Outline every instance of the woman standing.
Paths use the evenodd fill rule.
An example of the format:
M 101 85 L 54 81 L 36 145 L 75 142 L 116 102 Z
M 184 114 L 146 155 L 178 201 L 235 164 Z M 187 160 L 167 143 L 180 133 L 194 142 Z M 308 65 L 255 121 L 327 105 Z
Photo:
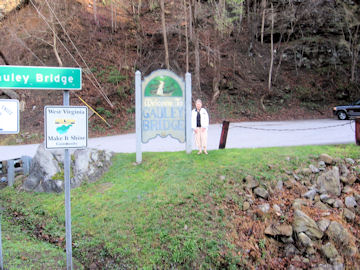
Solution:
M 202 101 L 199 99 L 197 99 L 195 104 L 196 108 L 192 111 L 192 129 L 194 130 L 196 143 L 199 150 L 197 154 L 201 154 L 203 150 L 205 154 L 208 154 L 207 149 L 207 134 L 209 123 L 209 116 L 206 110 L 207 109 L 202 108 Z

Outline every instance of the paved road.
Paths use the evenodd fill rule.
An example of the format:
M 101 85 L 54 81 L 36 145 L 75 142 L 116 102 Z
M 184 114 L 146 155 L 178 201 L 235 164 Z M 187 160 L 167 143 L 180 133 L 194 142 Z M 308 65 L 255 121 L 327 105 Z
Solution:
M 226 148 L 250 148 L 273 147 L 287 146 L 310 145 L 335 144 L 355 143 L 355 125 L 353 121 L 340 121 L 333 119 L 322 119 L 320 120 L 309 120 L 266 122 L 251 122 L 231 123 L 228 134 Z M 110 150 L 116 152 L 131 153 L 136 151 L 136 143 L 135 134 L 122 135 L 88 139 L 88 144 L 90 148 L 94 148 Z M 170 138 L 161 139 L 157 138 L 143 145 L 143 152 L 181 151 L 185 149 L 185 144 L 182 144 Z M 0 146 L 0 160 L 5 160 L 19 157 L 23 155 L 34 156 L 38 144 L 30 145 L 6 146 Z M 216 124 L 209 127 L 209 134 L 208 150 L 218 149 L 222 126 L 221 124 Z M 195 150 L 195 144 L 193 140 L 193 146 Z

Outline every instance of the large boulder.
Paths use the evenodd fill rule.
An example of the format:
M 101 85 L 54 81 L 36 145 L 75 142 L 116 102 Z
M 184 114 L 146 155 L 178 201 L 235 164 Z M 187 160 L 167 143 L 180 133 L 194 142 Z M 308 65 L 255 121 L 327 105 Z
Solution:
M 261 187 L 258 187 L 254 189 L 254 191 L 255 195 L 262 198 L 267 200 L 269 198 L 269 194 L 266 189 L 265 189 Z
M 329 165 L 333 163 L 333 158 L 327 154 L 321 154 L 320 156 L 320 160 L 324 162 L 325 164 L 329 164 Z
M 46 150 L 43 144 L 40 144 L 34 157 L 31 163 L 29 176 L 28 176 L 23 185 L 23 188 L 28 191 L 44 192 L 44 188 L 43 184 L 49 180 L 55 175 L 61 171 L 60 167 L 58 163 L 52 154 L 52 153 Z M 47 186 L 49 184 L 44 184 Z
M 295 210 L 294 215 L 294 220 L 292 225 L 293 229 L 297 234 L 304 233 L 309 237 L 314 240 L 320 239 L 323 237 L 323 233 L 319 228 L 315 221 L 308 216 L 303 212 L 300 210 Z
M 243 179 L 243 183 L 247 186 L 245 187 L 251 190 L 254 188 L 258 187 L 259 185 L 259 181 L 254 178 L 253 176 L 249 175 L 247 176 Z
M 64 155 L 64 151 L 47 151 L 42 143 L 38 148 L 31 165 L 30 173 L 26 180 L 24 181 L 23 188 L 28 191 L 43 192 L 54 192 L 58 193 L 64 191 L 63 167 Z M 71 180 L 71 189 L 79 186 L 84 182 L 94 182 L 106 171 L 107 171 L 111 164 L 112 153 L 106 151 L 102 151 L 94 149 L 80 149 L 74 151 L 71 160 L 72 177 Z
M 292 236 L 293 230 L 291 225 L 281 224 L 271 224 L 264 231 L 266 235 L 269 235 L 274 237 L 279 236 L 288 236 L 288 237 Z
M 340 253 L 348 257 L 351 257 L 355 255 L 358 251 L 357 246 L 356 248 L 354 237 L 348 232 L 346 228 L 345 228 L 339 223 L 335 221 L 332 221 L 327 230 L 326 233 L 329 239 L 333 241 L 339 248 L 341 252 Z
M 326 193 L 330 195 L 340 196 L 341 192 L 341 188 L 340 179 L 339 168 L 335 166 L 330 170 L 318 176 L 316 184 L 317 184 L 317 189 L 318 189 L 320 193 Z
M 99 151 L 95 149 L 88 149 L 84 150 L 78 150 L 74 152 L 74 167 L 73 169 L 74 173 L 74 177 L 72 180 L 72 187 L 77 187 L 83 182 L 93 182 L 97 180 L 105 171 L 107 171 L 111 163 L 111 159 L 112 155 L 110 152 L 104 151 Z
M 336 258 L 339 255 L 338 252 L 335 247 L 331 242 L 329 242 L 327 243 L 321 247 L 321 250 L 324 256 L 329 260 Z

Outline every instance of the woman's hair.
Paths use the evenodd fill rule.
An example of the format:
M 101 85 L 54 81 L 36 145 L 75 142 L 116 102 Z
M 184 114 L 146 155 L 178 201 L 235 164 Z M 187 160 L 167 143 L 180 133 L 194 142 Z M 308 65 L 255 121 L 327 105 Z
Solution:
M 201 99 L 197 99 L 195 103 L 195 104 L 199 102 L 199 103 L 203 104 L 202 103 Z

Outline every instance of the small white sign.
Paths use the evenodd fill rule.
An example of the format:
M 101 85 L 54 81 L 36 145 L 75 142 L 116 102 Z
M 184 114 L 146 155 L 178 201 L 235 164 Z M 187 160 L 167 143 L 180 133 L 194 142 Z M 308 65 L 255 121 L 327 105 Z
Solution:
M 57 149 L 80 148 L 86 148 L 88 139 L 88 112 L 87 107 L 83 106 L 46 106 L 44 110 L 45 118 L 45 144 L 47 149 Z
M 19 133 L 19 101 L 15 99 L 0 99 L 0 134 L 15 134 Z

